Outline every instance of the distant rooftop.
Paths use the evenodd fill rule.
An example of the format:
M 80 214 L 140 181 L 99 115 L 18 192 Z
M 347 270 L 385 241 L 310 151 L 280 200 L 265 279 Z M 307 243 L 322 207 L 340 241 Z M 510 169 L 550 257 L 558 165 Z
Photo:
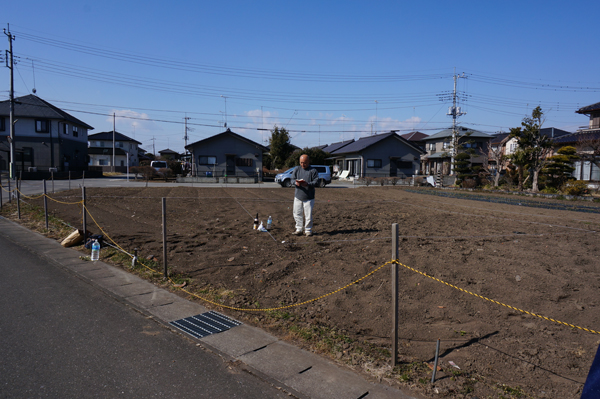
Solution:
M 412 132 L 403 134 L 400 136 L 406 139 L 406 140 L 413 141 L 421 141 L 428 137 L 428 135 L 418 131 L 414 131 Z
M 113 141 L 113 131 L 108 132 L 101 132 L 93 134 L 88 135 L 88 141 L 99 140 L 104 140 Z M 142 143 L 123 134 L 115 131 L 114 136 L 116 141 L 127 141 L 134 142 L 138 144 L 142 144 Z
M 586 114 L 591 112 L 600 110 L 600 102 L 597 103 L 583 107 L 576 111 L 576 113 L 582 114 Z

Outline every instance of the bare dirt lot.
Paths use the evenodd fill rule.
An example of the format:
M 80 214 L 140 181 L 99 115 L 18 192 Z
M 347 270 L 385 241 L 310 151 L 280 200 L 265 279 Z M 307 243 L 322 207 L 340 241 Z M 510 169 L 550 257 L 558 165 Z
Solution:
M 218 297 L 221 304 L 235 307 L 270 308 L 309 300 L 335 290 L 367 274 L 391 259 L 391 223 L 399 223 L 401 263 L 474 293 L 530 312 L 594 330 L 600 330 L 599 204 L 578 202 L 589 212 L 521 206 L 532 200 L 523 197 L 521 205 L 442 197 L 397 187 L 329 188 L 317 190 L 314 237 L 293 237 L 292 189 L 178 188 L 87 189 L 88 209 L 98 223 L 118 244 L 130 251 L 137 246 L 142 257 L 152 254 L 162 261 L 161 197 L 167 197 L 168 262 L 171 273 L 188 277 L 192 287 L 224 293 Z M 328 354 L 338 361 L 384 379 L 416 387 L 428 397 L 494 397 L 578 398 L 600 340 L 600 335 L 556 323 L 485 301 L 400 266 L 400 366 L 394 374 L 389 371 L 391 289 L 389 264 L 361 282 L 323 299 L 278 313 L 281 320 L 275 324 L 273 315 L 246 313 L 245 321 L 275 330 L 291 339 L 304 338 L 303 344 L 315 350 L 311 342 L 324 331 L 332 331 L 345 338 L 329 346 Z M 54 215 L 77 226 L 82 225 L 79 207 L 48 202 Z M 441 370 L 434 388 L 428 384 L 430 370 L 422 362 L 432 362 L 437 338 L 441 339 Z M 275 223 L 269 234 L 251 228 L 256 212 L 264 223 L 271 214 Z M 66 201 L 78 201 L 79 190 L 54 194 Z M 379 348 L 380 358 L 363 356 L 364 347 Z M 542 204 L 572 205 L 569 201 L 535 199 Z M 242 312 L 222 310 L 242 319 Z M 88 217 L 90 231 L 99 232 Z

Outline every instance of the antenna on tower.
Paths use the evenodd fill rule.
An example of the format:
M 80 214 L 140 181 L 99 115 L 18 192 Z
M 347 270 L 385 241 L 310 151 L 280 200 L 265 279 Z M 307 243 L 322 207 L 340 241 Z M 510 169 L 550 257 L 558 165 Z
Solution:
M 35 94 L 36 94 L 36 90 L 37 91 L 35 87 L 36 86 L 35 79 L 35 75 L 34 62 L 32 58 L 31 63 L 32 63 L 33 81 L 33 86 L 32 93 Z
M 221 95 L 222 99 L 223 97 L 225 101 L 225 118 L 224 127 L 227 128 L 227 99 L 228 97 Z

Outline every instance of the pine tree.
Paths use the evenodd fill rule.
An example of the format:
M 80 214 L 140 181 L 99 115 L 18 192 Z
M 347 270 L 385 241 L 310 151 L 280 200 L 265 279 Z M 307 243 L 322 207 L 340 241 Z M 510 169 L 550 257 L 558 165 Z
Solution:
M 560 190 L 566 182 L 572 178 L 572 174 L 575 169 L 572 165 L 575 160 L 579 159 L 576 148 L 571 146 L 566 146 L 561 148 L 557 151 L 557 155 L 550 157 L 547 164 L 542 171 L 542 173 L 546 178 L 546 186 L 552 187 L 558 190 Z

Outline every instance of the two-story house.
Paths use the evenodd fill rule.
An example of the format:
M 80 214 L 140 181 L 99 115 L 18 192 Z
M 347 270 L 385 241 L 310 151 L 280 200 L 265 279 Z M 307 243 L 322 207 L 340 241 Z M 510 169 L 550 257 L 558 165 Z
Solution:
M 88 137 L 88 132 L 92 127 L 57 107 L 34 95 L 26 95 L 15 99 L 14 108 L 15 172 L 41 171 L 82 171 L 87 169 L 88 157 L 87 145 Z M 10 100 L 0 102 L 0 170 L 8 170 L 10 162 Z
M 424 138 L 426 154 L 421 156 L 421 169 L 424 174 L 431 175 L 439 174 L 446 175 L 450 175 L 451 169 L 453 129 L 449 128 L 432 135 Z M 472 166 L 483 166 L 487 159 L 486 155 L 491 136 L 482 132 L 464 127 L 458 125 L 457 129 L 458 145 L 457 151 L 472 150 L 473 154 L 471 161 Z
M 103 166 L 106 171 L 112 170 L 113 162 L 113 131 L 97 133 L 89 136 L 89 146 L 88 150 L 89 156 L 89 166 Z M 139 151 L 138 147 L 142 143 L 125 135 L 115 131 L 114 134 L 114 152 L 115 160 L 114 165 L 117 171 L 125 171 L 123 168 L 139 165 Z
M 575 171 L 572 176 L 579 180 L 600 182 L 600 102 L 580 108 L 576 113 L 590 116 L 588 126 L 580 128 L 574 133 L 568 135 L 564 135 L 555 140 L 555 149 L 565 146 L 572 146 L 576 148 L 580 159 L 574 162 Z

